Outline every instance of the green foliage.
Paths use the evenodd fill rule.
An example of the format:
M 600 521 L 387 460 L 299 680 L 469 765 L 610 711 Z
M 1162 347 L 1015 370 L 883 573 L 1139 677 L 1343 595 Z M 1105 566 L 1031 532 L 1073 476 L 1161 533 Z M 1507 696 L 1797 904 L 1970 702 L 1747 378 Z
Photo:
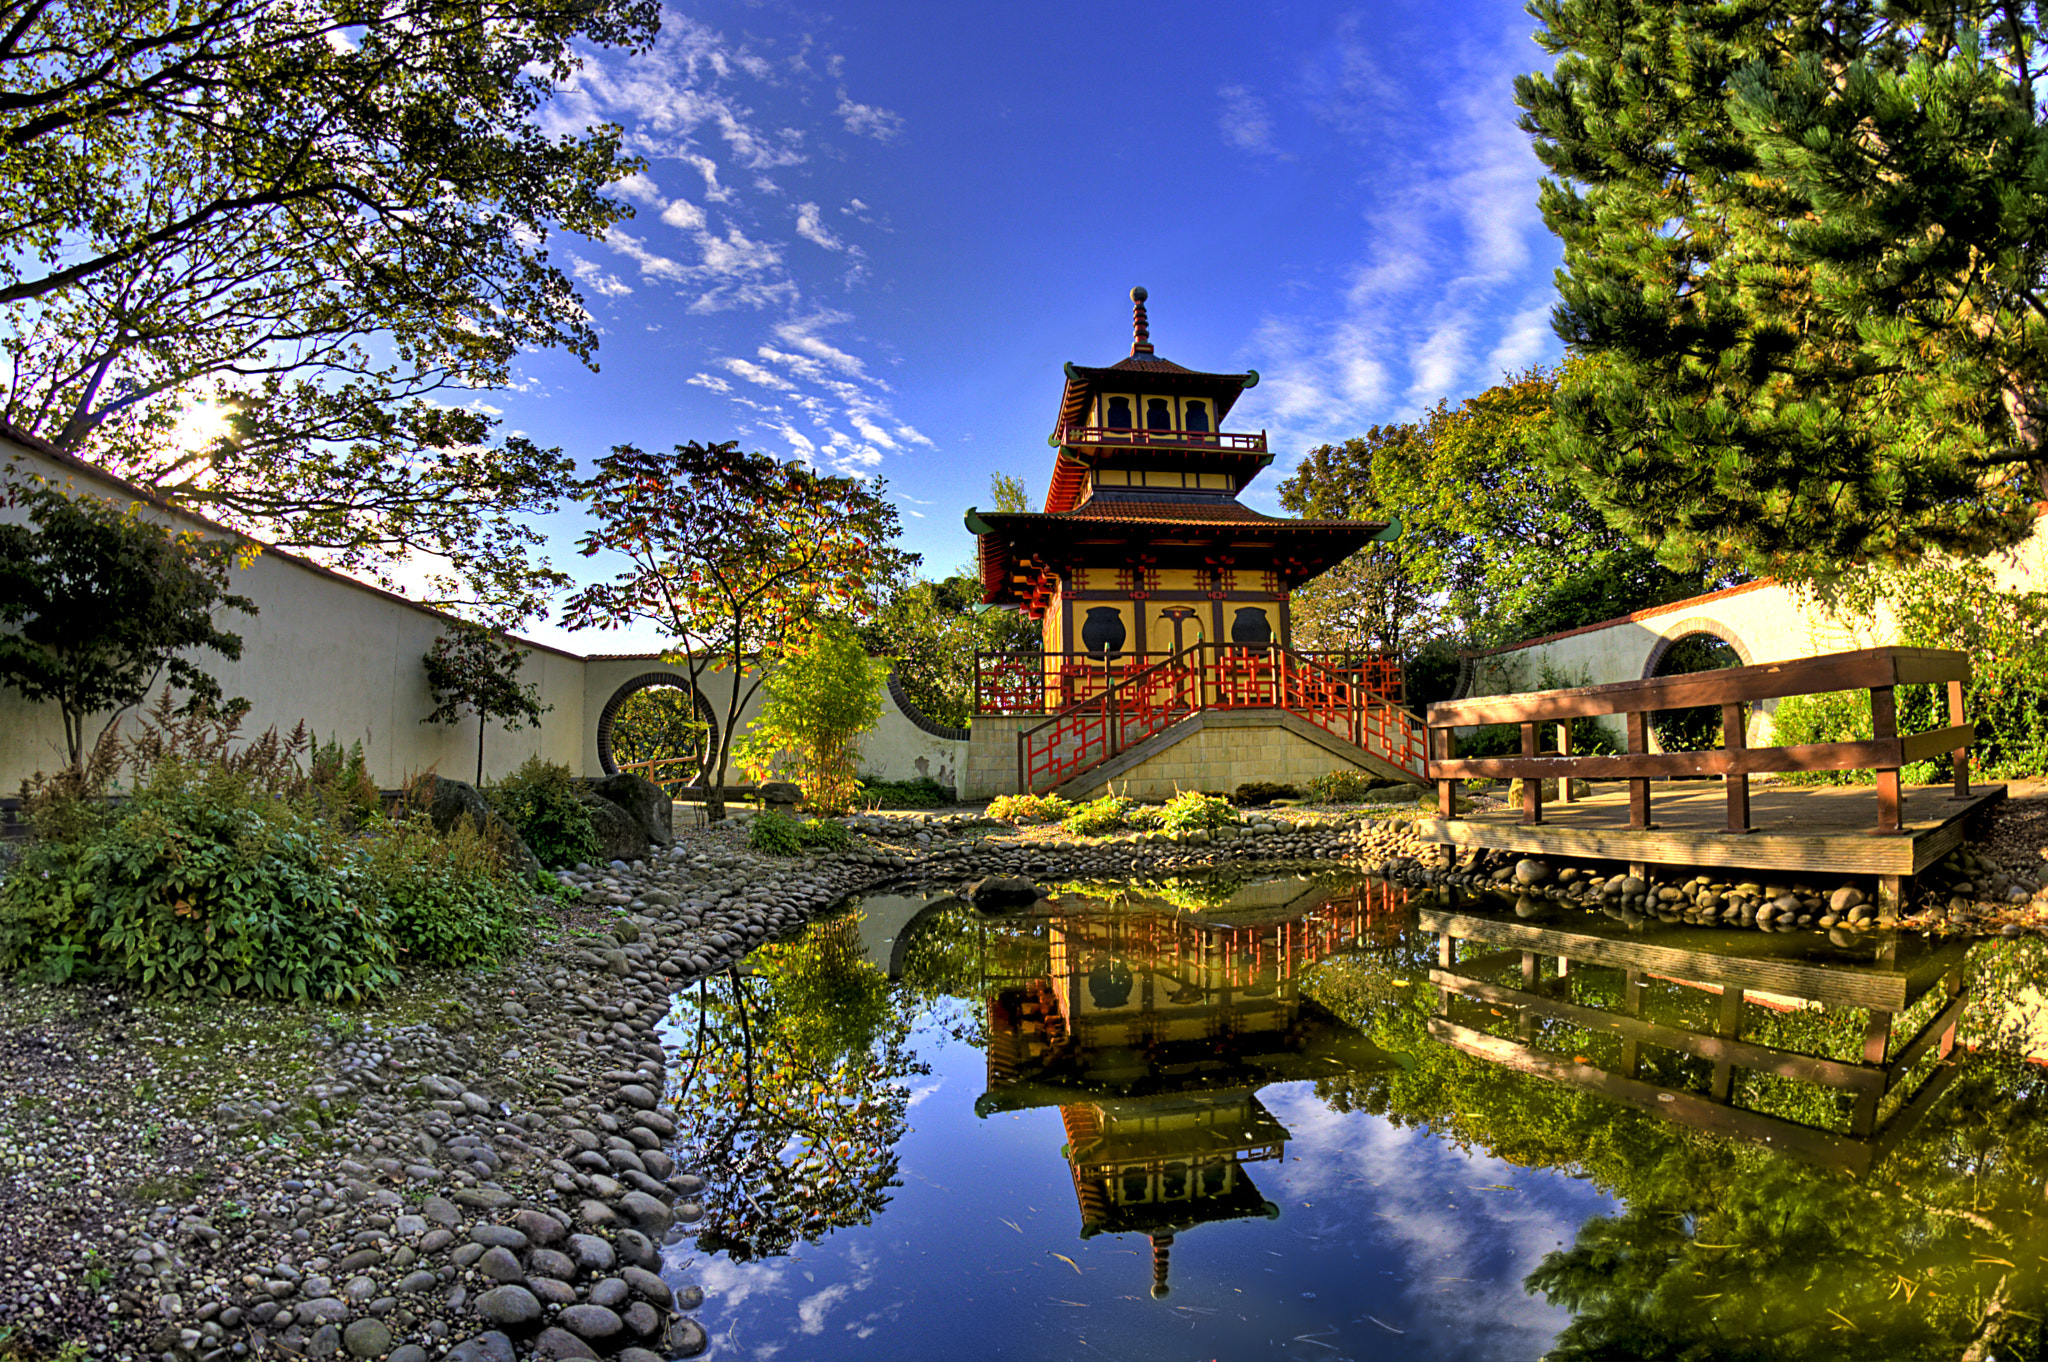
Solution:
M 528 901 L 504 873 L 499 856 L 469 819 L 458 820 L 445 836 L 436 833 L 423 814 L 409 812 L 362 838 L 356 849 L 355 868 L 367 882 L 359 900 L 382 903 L 387 913 L 385 928 L 397 946 L 401 962 L 438 966 L 457 966 L 498 958 L 518 946 L 524 939 L 523 927 L 530 915 Z
M 76 973 L 108 974 L 147 989 L 245 993 L 271 997 L 363 998 L 393 982 L 399 945 L 390 930 L 389 916 L 339 828 L 265 792 L 249 775 L 170 760 L 156 767 L 122 807 L 106 810 L 89 835 L 68 842 L 36 841 L 0 885 L 0 964 L 62 980 Z
M 1718 705 L 1702 705 L 1689 708 L 1657 711 L 1648 720 L 1662 747 L 1668 751 L 1704 751 L 1722 746 L 1722 714 Z M 1742 665 L 1735 648 L 1716 636 L 1693 633 L 1676 640 L 1660 660 L 1655 674 L 1660 677 L 1692 674 Z
M 986 807 L 986 816 L 997 821 L 1013 823 L 1032 823 L 1055 822 L 1063 820 L 1074 807 L 1070 802 L 1055 794 L 1002 795 L 993 798 Z
M 1075 807 L 1062 818 L 1062 828 L 1071 834 L 1085 836 L 1102 835 L 1123 829 L 1127 824 L 1127 815 L 1136 803 L 1126 798 L 1110 795 Z
M 620 770 L 630 770 L 659 785 L 673 798 L 685 787 L 701 783 L 708 745 L 710 706 L 702 697 L 674 686 L 661 685 L 644 687 L 628 696 L 615 713 L 611 734 L 612 754 Z
M 1872 740 L 1873 722 L 1868 690 L 1787 696 L 1778 701 L 1772 717 L 1772 745 L 1784 746 Z M 1838 784 L 1873 783 L 1875 774 L 1867 770 L 1798 772 L 1781 775 L 1779 780 L 1793 784 Z
M 0 626 L 0 681 L 32 702 L 51 700 L 60 707 L 69 765 L 80 769 L 86 750 L 84 724 L 89 715 L 140 704 L 162 675 L 189 694 L 186 712 L 217 706 L 223 697 L 217 681 L 184 654 L 201 649 L 239 660 L 243 640 L 215 625 L 212 612 L 223 606 L 254 615 L 254 603 L 226 590 L 233 545 L 168 531 L 141 517 L 139 504 L 125 512 L 94 496 L 71 497 L 53 486 L 9 482 L 5 504 L 25 510 L 25 523 L 0 524 Z
M 845 813 L 859 796 L 860 738 L 876 725 L 881 713 L 881 688 L 888 674 L 888 663 L 871 658 L 855 632 L 834 620 L 815 627 L 799 644 L 786 650 L 765 683 L 766 702 L 734 752 L 751 778 L 765 781 L 786 767 L 804 792 L 807 806 L 818 813 Z
M 1372 428 L 1364 437 L 1312 450 L 1280 487 L 1281 506 L 1298 515 L 1400 520 L 1404 531 L 1394 543 L 1362 553 L 1303 587 L 1293 599 L 1296 644 L 1313 648 L 1385 648 L 1409 656 L 1433 639 L 1462 639 L 1481 646 L 1567 629 L 1699 592 L 1709 583 L 1699 573 L 1677 574 L 1658 566 L 1648 550 L 1610 528 L 1591 503 L 1545 467 L 1533 452 L 1549 425 L 1558 374 L 1535 368 L 1454 407 L 1442 402 L 1420 423 Z M 1438 654 L 1438 673 L 1457 665 Z
M 1538 40 L 1556 59 L 1555 71 L 1517 79 L 1523 126 L 1549 170 L 1541 211 L 1565 246 L 1555 327 L 1581 361 L 1565 374 L 1547 444 L 1552 465 L 1618 526 L 1682 569 L 1719 561 L 1759 575 L 1834 577 L 1854 563 L 1980 553 L 2024 536 L 2047 469 L 2037 397 L 2048 377 L 2048 327 L 2037 294 L 2048 252 L 2040 226 L 2048 200 L 2048 135 L 2036 86 L 2043 21 L 2034 7 L 1984 3 L 1935 8 L 1827 0 L 1786 7 L 1681 0 L 1537 0 Z
M 1964 688 L 1965 712 L 1979 735 L 1971 753 L 1972 768 L 1993 779 L 2028 778 L 2048 773 L 2048 591 L 1999 591 L 1989 569 L 1980 563 L 1957 567 L 1932 567 L 1896 574 L 1886 594 L 1905 644 L 1965 650 L 1971 662 L 1971 678 Z M 1901 732 L 1948 726 L 1946 698 L 1931 687 L 1902 688 L 1899 703 Z M 1936 779 L 1950 774 L 1946 756 L 1935 762 Z
M 804 821 L 766 810 L 753 817 L 748 834 L 748 843 L 751 849 L 773 855 L 796 856 L 808 850 L 837 851 L 852 845 L 852 835 L 843 824 L 824 819 Z
M 604 44 L 637 49 L 656 32 L 657 5 L 492 0 L 460 10 L 409 0 L 344 10 L 244 0 L 193 8 L 119 2 L 37 6 L 18 15 L 5 56 L 4 177 L 15 195 L 0 213 L 0 321 L 10 359 L 6 399 L 10 425 L 106 463 L 160 494 L 287 548 L 321 548 L 389 579 L 396 562 L 446 561 L 463 586 L 429 584 L 436 601 L 489 599 L 518 614 L 534 606 L 533 525 L 573 471 L 567 458 L 516 439 L 497 442 L 480 392 L 505 385 L 515 357 L 557 347 L 589 360 L 598 331 L 559 262 L 564 233 L 599 239 L 629 211 L 603 192 L 641 164 L 621 153 L 619 129 L 550 112 L 552 91 Z M 223 436 L 199 445 L 178 436 L 179 420 L 208 405 L 228 418 Z
M 860 915 L 850 914 L 805 931 L 796 941 L 767 945 L 753 956 L 755 970 L 768 984 L 776 1001 L 777 1027 L 799 1052 L 835 1061 L 866 1054 L 888 1027 L 892 1005 L 888 977 L 864 956 L 857 929 Z
M 990 492 L 993 510 L 1009 513 L 1029 513 L 1032 509 L 1032 498 L 1021 479 L 998 471 L 990 475 Z
M 1374 778 L 1366 772 L 1353 769 L 1339 769 L 1310 778 L 1303 787 L 1305 797 L 1315 803 L 1353 803 L 1361 801 L 1374 786 Z
M 862 776 L 860 801 L 865 807 L 891 809 L 923 809 L 943 807 L 957 802 L 957 791 L 928 776 L 922 776 L 906 781 L 893 781 L 871 776 Z
M 1268 805 L 1277 799 L 1299 799 L 1303 794 L 1298 787 L 1285 783 L 1261 781 L 1253 781 L 1240 784 L 1232 793 L 1232 802 L 1241 807 L 1252 807 Z
M 581 897 L 580 890 L 544 870 L 537 876 L 536 885 L 538 891 L 565 904 L 574 902 Z
M 742 709 L 764 683 L 761 663 L 807 635 L 818 620 L 831 616 L 864 617 L 919 560 L 894 546 L 901 520 L 883 482 L 821 475 L 805 465 L 738 451 L 736 442 L 708 445 L 693 442 L 663 456 L 617 445 L 578 492 L 599 525 L 578 543 L 585 557 L 609 551 L 629 564 L 610 581 L 588 584 L 566 602 L 563 619 L 572 627 L 616 628 L 640 619 L 691 645 L 668 657 L 701 693 L 707 672 L 723 668 L 732 681 L 707 765 L 707 814 L 714 820 L 724 817 L 723 792 Z
M 543 866 L 561 867 L 597 860 L 602 849 L 591 815 L 576 793 L 575 781 L 567 767 L 534 755 L 509 777 L 480 791 L 487 804 L 506 819 Z
M 1165 803 L 1160 818 L 1160 828 L 1170 832 L 1182 832 L 1233 825 L 1241 821 L 1241 815 L 1226 799 L 1193 791 L 1181 791 Z
M 913 703 L 933 722 L 965 728 L 973 716 L 976 651 L 1010 653 L 1035 651 L 1042 645 L 1038 625 L 1018 610 L 983 607 L 980 579 L 970 571 L 960 571 L 940 581 L 917 579 L 896 587 L 861 627 L 861 636 L 872 654 L 894 658 L 896 678 Z
M 537 683 L 521 687 L 517 678 L 528 654 L 497 632 L 457 619 L 435 640 L 422 660 L 436 706 L 421 723 L 456 724 L 465 709 L 477 716 L 479 726 L 476 783 L 482 785 L 486 719 L 500 719 L 509 730 L 538 724 L 541 715 L 552 707 L 539 704 Z

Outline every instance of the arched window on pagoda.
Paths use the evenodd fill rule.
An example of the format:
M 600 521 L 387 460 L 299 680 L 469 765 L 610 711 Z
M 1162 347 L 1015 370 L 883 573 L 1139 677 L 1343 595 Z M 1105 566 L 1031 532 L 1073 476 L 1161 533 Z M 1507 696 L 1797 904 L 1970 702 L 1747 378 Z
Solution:
M 1106 399 L 1105 427 L 1112 429 L 1130 430 L 1133 425 L 1131 402 L 1127 396 L 1111 396 Z
M 1186 430 L 1196 432 L 1208 432 L 1210 428 L 1208 413 L 1205 402 L 1198 400 L 1189 400 L 1185 406 L 1185 418 L 1184 425 Z
M 1146 429 L 1157 431 L 1169 431 L 1173 429 L 1171 406 L 1167 400 L 1162 398 L 1150 398 L 1146 404 Z

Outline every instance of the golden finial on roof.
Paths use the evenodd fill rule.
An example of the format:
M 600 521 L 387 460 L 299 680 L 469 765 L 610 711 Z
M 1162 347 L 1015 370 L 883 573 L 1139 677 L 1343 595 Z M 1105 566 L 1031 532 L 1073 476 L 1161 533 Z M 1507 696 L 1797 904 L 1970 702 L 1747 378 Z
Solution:
M 1134 340 L 1131 350 L 1131 355 L 1152 354 L 1154 350 L 1149 338 L 1148 318 L 1145 305 L 1148 294 L 1144 287 L 1138 286 L 1131 289 L 1130 296 L 1134 304 L 1133 315 Z

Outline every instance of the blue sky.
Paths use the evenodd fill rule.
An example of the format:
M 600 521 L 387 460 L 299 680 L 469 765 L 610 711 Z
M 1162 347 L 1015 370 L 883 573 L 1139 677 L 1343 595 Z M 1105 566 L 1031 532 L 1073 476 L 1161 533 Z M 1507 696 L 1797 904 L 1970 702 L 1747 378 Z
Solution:
M 1043 494 L 1063 361 L 1106 365 L 1129 351 L 1129 287 L 1147 286 L 1158 353 L 1195 369 L 1261 371 L 1226 426 L 1268 432 L 1277 462 L 1245 499 L 1270 511 L 1277 482 L 1306 449 L 1483 389 L 1508 371 L 1560 355 L 1547 321 L 1558 251 L 1535 210 L 1540 169 L 1515 123 L 1511 79 L 1546 62 L 1515 2 L 1122 6 L 867 3 L 838 13 L 770 0 L 667 10 L 659 44 L 645 55 L 598 54 L 547 115 L 562 127 L 613 120 L 648 169 L 619 188 L 637 209 L 605 242 L 555 241 L 552 258 L 577 275 L 604 337 L 595 376 L 564 355 L 530 358 L 515 391 L 492 395 L 508 426 L 588 461 L 620 441 L 658 449 L 686 439 L 716 440 L 886 479 L 904 514 L 907 544 L 936 576 L 969 560 L 973 546 L 960 517 L 1001 469 Z M 618 651 L 628 640 L 534 626 L 521 632 L 582 651 Z M 576 515 L 553 522 L 558 561 L 583 574 L 597 565 L 573 556 Z

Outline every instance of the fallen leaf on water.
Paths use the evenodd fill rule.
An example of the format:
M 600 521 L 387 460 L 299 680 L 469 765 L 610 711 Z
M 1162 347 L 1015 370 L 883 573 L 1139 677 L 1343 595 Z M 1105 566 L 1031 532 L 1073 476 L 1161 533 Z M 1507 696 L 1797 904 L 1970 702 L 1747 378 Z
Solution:
M 1051 1252 L 1051 1256 L 1057 1258 L 1066 1263 L 1076 1271 L 1078 1276 L 1082 1271 L 1074 1260 L 1063 1254 L 1055 1252 Z
M 1399 1334 L 1405 1334 L 1404 1330 L 1399 1329 L 1380 1321 L 1375 1317 L 1368 1315 L 1366 1318 L 1383 1329 Z
M 1076 1302 L 1059 1298 L 1048 1298 L 1058 1303 L 1069 1306 L 1083 1308 L 1087 1308 L 1087 1303 Z
M 1015 1223 L 1004 1217 L 997 1217 L 1004 1223 L 1014 1230 L 1021 1234 L 1021 1228 Z

